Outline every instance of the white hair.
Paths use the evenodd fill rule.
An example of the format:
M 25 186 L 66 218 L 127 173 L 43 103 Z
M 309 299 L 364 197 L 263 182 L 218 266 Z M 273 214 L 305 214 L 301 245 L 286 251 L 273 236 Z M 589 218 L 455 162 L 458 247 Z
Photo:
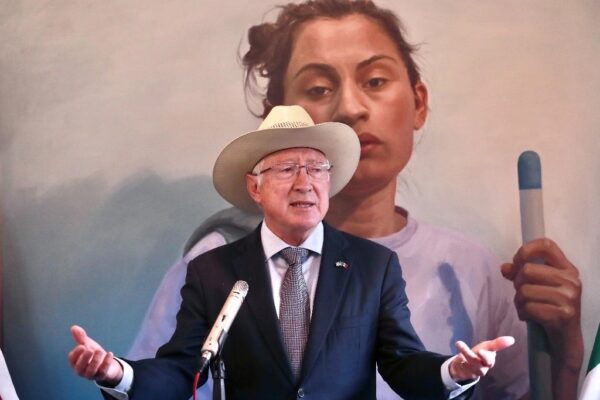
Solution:
M 263 169 L 264 163 L 265 158 L 262 158 L 254 167 L 251 172 L 256 178 L 257 187 L 258 186 L 260 186 L 262 182 L 262 174 L 259 172 Z

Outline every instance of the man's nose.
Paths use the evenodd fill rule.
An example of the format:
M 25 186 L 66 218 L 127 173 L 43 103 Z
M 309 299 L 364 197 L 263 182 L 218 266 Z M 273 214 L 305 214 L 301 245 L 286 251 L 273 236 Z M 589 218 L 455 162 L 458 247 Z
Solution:
M 294 180 L 294 184 L 293 189 L 301 191 L 312 191 L 312 184 L 311 179 L 308 173 L 306 165 L 299 166 L 299 167 Z

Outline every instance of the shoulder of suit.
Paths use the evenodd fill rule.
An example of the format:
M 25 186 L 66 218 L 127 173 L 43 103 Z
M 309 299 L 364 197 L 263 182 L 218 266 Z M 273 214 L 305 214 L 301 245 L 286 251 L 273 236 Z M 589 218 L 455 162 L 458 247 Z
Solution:
M 228 257 L 233 257 L 249 249 L 256 248 L 260 248 L 260 224 L 256 229 L 245 236 L 237 240 L 212 249 L 201 254 L 189 262 L 190 264 L 213 258 Z

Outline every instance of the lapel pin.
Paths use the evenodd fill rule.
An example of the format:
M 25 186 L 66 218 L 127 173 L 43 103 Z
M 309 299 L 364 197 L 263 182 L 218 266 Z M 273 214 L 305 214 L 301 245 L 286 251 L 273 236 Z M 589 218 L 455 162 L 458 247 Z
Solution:
M 335 267 L 340 267 L 346 269 L 350 266 L 345 262 L 343 261 L 337 261 L 335 265 L 337 266 Z

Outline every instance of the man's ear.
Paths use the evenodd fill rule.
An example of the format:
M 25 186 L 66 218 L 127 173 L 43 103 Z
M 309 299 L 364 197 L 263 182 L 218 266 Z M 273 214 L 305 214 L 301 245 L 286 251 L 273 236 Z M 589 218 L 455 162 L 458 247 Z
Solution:
M 425 123 L 427 117 L 428 111 L 428 90 L 424 83 L 419 80 L 415 85 L 413 90 L 415 98 L 415 110 L 414 129 L 419 130 Z
M 258 177 L 254 175 L 248 173 L 245 175 L 246 185 L 247 191 L 249 195 L 257 204 L 261 205 L 261 198 L 260 189 L 258 183 Z

